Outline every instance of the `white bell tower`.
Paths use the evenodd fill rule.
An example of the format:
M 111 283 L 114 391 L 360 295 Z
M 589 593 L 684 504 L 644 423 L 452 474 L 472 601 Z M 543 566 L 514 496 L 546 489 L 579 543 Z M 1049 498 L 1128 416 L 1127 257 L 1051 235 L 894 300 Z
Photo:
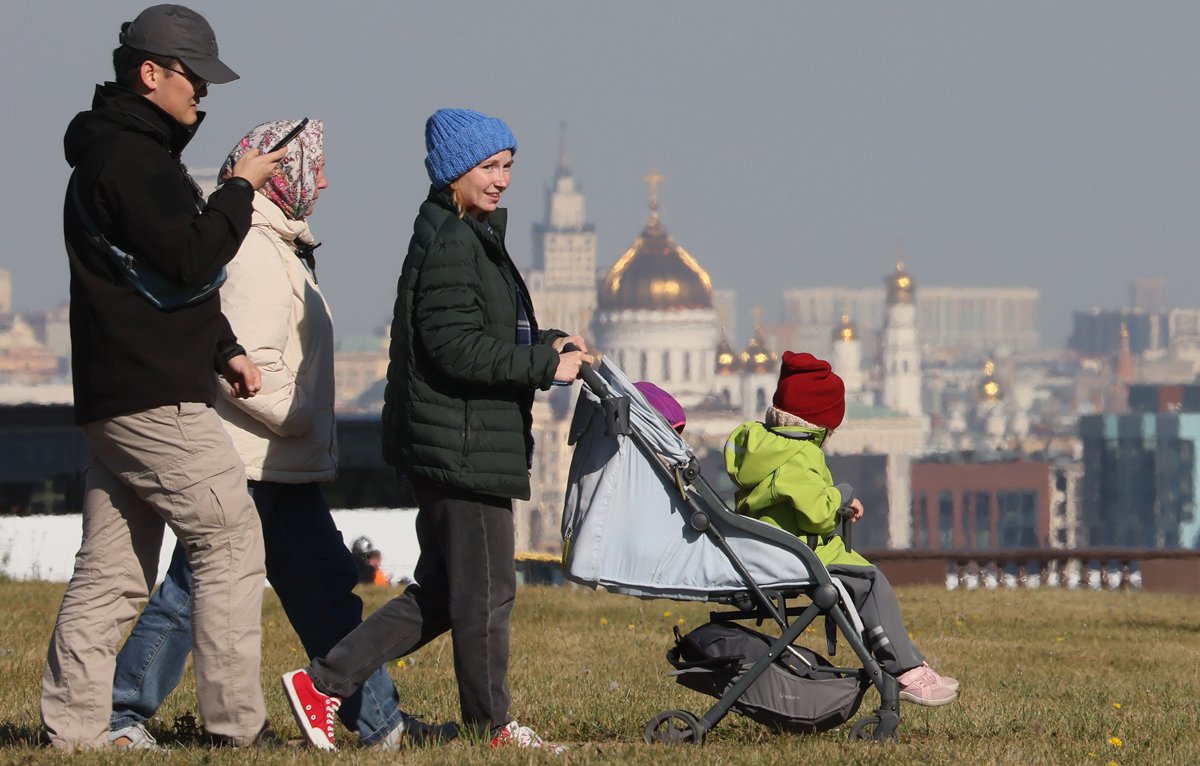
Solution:
M 883 382 L 881 403 L 889 409 L 915 417 L 921 417 L 923 413 L 921 398 L 921 360 L 917 337 L 915 294 L 915 282 L 905 270 L 903 253 L 897 255 L 896 271 L 885 279 L 887 290 L 887 301 L 882 343 Z

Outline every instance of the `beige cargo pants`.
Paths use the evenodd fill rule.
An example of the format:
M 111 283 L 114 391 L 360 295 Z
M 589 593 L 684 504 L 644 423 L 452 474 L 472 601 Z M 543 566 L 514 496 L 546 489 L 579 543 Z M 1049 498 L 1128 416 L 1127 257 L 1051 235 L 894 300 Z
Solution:
M 41 715 L 52 745 L 63 749 L 107 746 L 115 659 L 119 644 L 155 582 L 165 522 L 185 546 L 194 574 L 193 645 L 199 711 L 207 731 L 234 744 L 249 744 L 267 721 L 260 682 L 261 606 L 265 569 L 260 521 L 247 490 L 244 467 L 214 410 L 200 403 L 183 403 L 92 422 L 82 426 L 92 450 L 86 476 L 82 542 L 51 638 L 42 681 Z

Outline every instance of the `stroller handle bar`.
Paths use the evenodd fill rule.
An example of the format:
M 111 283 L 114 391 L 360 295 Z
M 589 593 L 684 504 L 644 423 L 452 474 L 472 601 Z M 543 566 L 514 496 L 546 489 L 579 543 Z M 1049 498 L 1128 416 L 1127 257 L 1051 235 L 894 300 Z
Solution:
M 598 393 L 607 389 L 607 386 L 599 375 L 590 364 L 584 364 L 580 365 L 579 376 L 589 387 L 593 391 Z M 559 353 L 568 353 L 581 350 L 573 343 L 566 343 Z

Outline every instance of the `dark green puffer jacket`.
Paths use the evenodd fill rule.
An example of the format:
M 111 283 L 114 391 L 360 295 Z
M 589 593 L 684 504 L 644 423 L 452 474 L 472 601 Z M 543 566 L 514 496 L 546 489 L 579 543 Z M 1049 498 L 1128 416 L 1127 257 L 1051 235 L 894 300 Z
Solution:
M 383 413 L 384 457 L 399 473 L 414 479 L 511 498 L 529 499 L 529 469 L 532 454 L 531 413 L 534 390 L 550 388 L 560 356 L 549 344 L 565 332 L 538 331 L 526 288 L 503 243 L 507 212 L 500 208 L 488 218 L 493 232 L 469 217 L 460 220 L 448 195 L 433 188 L 419 211 L 399 281 L 391 331 L 390 360 Z M 525 301 L 536 345 L 522 346 L 516 343 L 518 285 Z

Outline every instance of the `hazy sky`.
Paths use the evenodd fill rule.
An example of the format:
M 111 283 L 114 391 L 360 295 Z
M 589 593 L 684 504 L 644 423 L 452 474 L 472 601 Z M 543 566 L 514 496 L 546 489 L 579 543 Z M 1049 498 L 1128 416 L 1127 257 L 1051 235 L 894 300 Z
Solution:
M 781 289 L 793 286 L 876 286 L 892 268 L 899 239 L 919 285 L 1030 286 L 1041 288 L 1043 339 L 1054 345 L 1066 339 L 1071 309 L 1124 305 L 1128 281 L 1140 276 L 1165 276 L 1172 305 L 1196 306 L 1200 259 L 1200 3 L 1108 2 L 685 2 L 541 0 L 534 2 L 193 2 L 214 25 L 223 57 L 243 78 L 212 90 L 202 105 L 210 115 L 184 156 L 190 167 L 215 167 L 246 130 L 263 120 L 311 116 L 325 119 L 329 187 L 312 216 L 322 280 L 341 334 L 364 333 L 389 320 L 395 284 L 417 206 L 427 191 L 422 124 L 429 113 L 442 106 L 472 107 L 508 120 L 520 143 L 511 190 L 509 248 L 518 264 L 529 264 L 530 225 L 544 215 L 544 189 L 555 168 L 560 122 L 566 122 L 570 160 L 598 234 L 598 262 L 607 267 L 628 247 L 647 219 L 647 171 L 659 169 L 661 212 L 667 230 L 711 273 L 715 287 L 735 287 L 743 311 L 760 304 L 769 320 L 779 313 Z M 60 139 L 71 116 L 89 106 L 94 83 L 111 78 L 110 56 L 121 22 L 134 17 L 145 2 L 42 2 L 7 2 L 0 11 L 0 68 L 3 72 L 4 244 L 0 265 L 12 271 L 17 310 L 52 307 L 67 296 L 67 267 L 61 239 L 61 202 L 68 173 Z

